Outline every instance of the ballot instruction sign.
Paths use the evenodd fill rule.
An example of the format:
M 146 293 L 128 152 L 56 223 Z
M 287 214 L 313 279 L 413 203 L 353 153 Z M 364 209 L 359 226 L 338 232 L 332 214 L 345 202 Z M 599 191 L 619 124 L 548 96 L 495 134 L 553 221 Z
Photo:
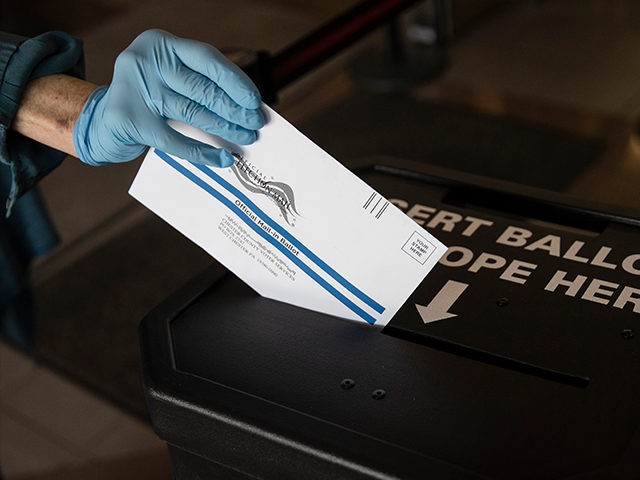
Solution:
M 155 149 L 149 151 L 130 189 L 130 194 L 197 244 L 263 296 L 317 311 L 378 326 L 386 325 L 445 252 L 446 247 L 381 195 L 307 138 L 273 110 L 264 106 L 268 121 L 255 143 L 249 146 L 231 145 L 192 127 L 177 123 L 171 125 L 185 134 L 210 144 L 227 148 L 235 157 L 235 165 L 224 169 L 197 165 Z

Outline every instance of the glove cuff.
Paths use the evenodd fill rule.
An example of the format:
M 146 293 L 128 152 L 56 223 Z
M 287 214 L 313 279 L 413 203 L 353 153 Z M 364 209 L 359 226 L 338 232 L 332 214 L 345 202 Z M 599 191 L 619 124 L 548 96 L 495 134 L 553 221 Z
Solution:
M 101 86 L 92 92 L 85 103 L 73 127 L 72 135 L 74 147 L 79 159 L 85 163 L 94 166 L 99 166 L 110 162 L 105 162 L 96 157 L 95 153 L 90 141 L 90 135 L 91 123 L 96 117 L 100 116 L 99 111 L 100 102 L 107 91 L 108 86 Z

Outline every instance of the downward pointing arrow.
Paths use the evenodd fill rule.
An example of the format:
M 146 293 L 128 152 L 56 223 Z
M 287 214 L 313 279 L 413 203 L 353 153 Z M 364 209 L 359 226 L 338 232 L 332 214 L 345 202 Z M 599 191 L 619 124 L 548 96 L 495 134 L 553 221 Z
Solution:
M 468 286 L 467 284 L 449 280 L 427 306 L 416 304 L 416 307 L 424 323 L 427 323 L 454 317 L 458 315 L 448 311 Z

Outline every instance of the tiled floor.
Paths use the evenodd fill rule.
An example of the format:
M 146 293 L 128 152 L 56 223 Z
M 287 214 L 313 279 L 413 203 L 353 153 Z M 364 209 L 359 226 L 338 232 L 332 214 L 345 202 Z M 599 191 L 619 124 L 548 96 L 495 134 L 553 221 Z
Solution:
M 451 49 L 451 65 L 445 76 L 417 95 L 455 97 L 483 109 L 502 114 L 523 115 L 527 113 L 514 98 L 547 106 L 540 112 L 553 112 L 553 119 L 537 115 L 537 122 L 562 124 L 587 133 L 600 127 L 602 116 L 630 120 L 640 112 L 640 8 L 635 0 L 522 1 L 519 6 L 489 20 L 457 41 Z M 168 465 L 164 445 L 143 422 L 131 417 L 87 391 L 0 343 L 0 465 L 7 479 L 52 478 L 129 478 L 115 465 L 122 463 L 135 478 L 168 478 Z M 89 79 L 107 83 L 114 56 L 135 33 L 149 26 L 158 26 L 218 44 L 277 49 L 310 28 L 334 10 L 321 1 L 303 2 L 284 0 L 268 3 L 249 0 L 210 3 L 202 0 L 137 2 L 131 10 L 126 0 L 120 0 L 104 21 L 92 22 L 90 30 L 74 32 L 83 36 L 87 48 Z M 70 161 L 43 182 L 43 189 L 65 243 L 72 243 L 94 227 L 132 205 L 125 191 L 137 167 L 135 163 L 99 170 Z M 640 177 L 639 152 L 625 149 L 626 130 L 615 158 L 607 157 L 574 186 L 574 193 L 588 192 L 603 199 L 640 206 L 636 192 Z M 335 81 L 337 90 L 320 89 L 312 105 L 286 96 L 282 104 L 293 123 L 319 106 L 320 100 L 333 101 L 345 94 L 343 82 Z M 198 15 L 190 12 L 208 11 L 208 16 Z M 51 268 L 40 275 L 52 275 Z
M 32 360 L 4 343 L 0 343 L 0 465 L 6 479 L 29 478 L 34 475 L 54 472 L 64 468 L 69 478 L 73 478 L 73 470 L 82 468 L 86 474 L 92 465 L 97 467 L 105 462 L 120 458 L 127 459 L 137 456 L 153 456 L 155 463 L 149 469 L 157 469 L 157 465 L 166 455 L 164 444 L 145 423 L 122 412 L 86 390 L 72 383 L 46 368 L 35 364 Z

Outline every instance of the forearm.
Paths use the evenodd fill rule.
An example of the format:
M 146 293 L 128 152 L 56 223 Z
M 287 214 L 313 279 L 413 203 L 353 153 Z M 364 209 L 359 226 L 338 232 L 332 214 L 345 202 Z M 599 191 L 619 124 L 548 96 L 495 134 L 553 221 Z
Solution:
M 73 156 L 77 156 L 73 143 L 72 133 L 74 124 L 88 97 L 97 85 L 66 75 L 56 74 L 46 76 L 30 81 L 23 92 L 18 110 L 12 124 L 12 128 L 27 137 Z

